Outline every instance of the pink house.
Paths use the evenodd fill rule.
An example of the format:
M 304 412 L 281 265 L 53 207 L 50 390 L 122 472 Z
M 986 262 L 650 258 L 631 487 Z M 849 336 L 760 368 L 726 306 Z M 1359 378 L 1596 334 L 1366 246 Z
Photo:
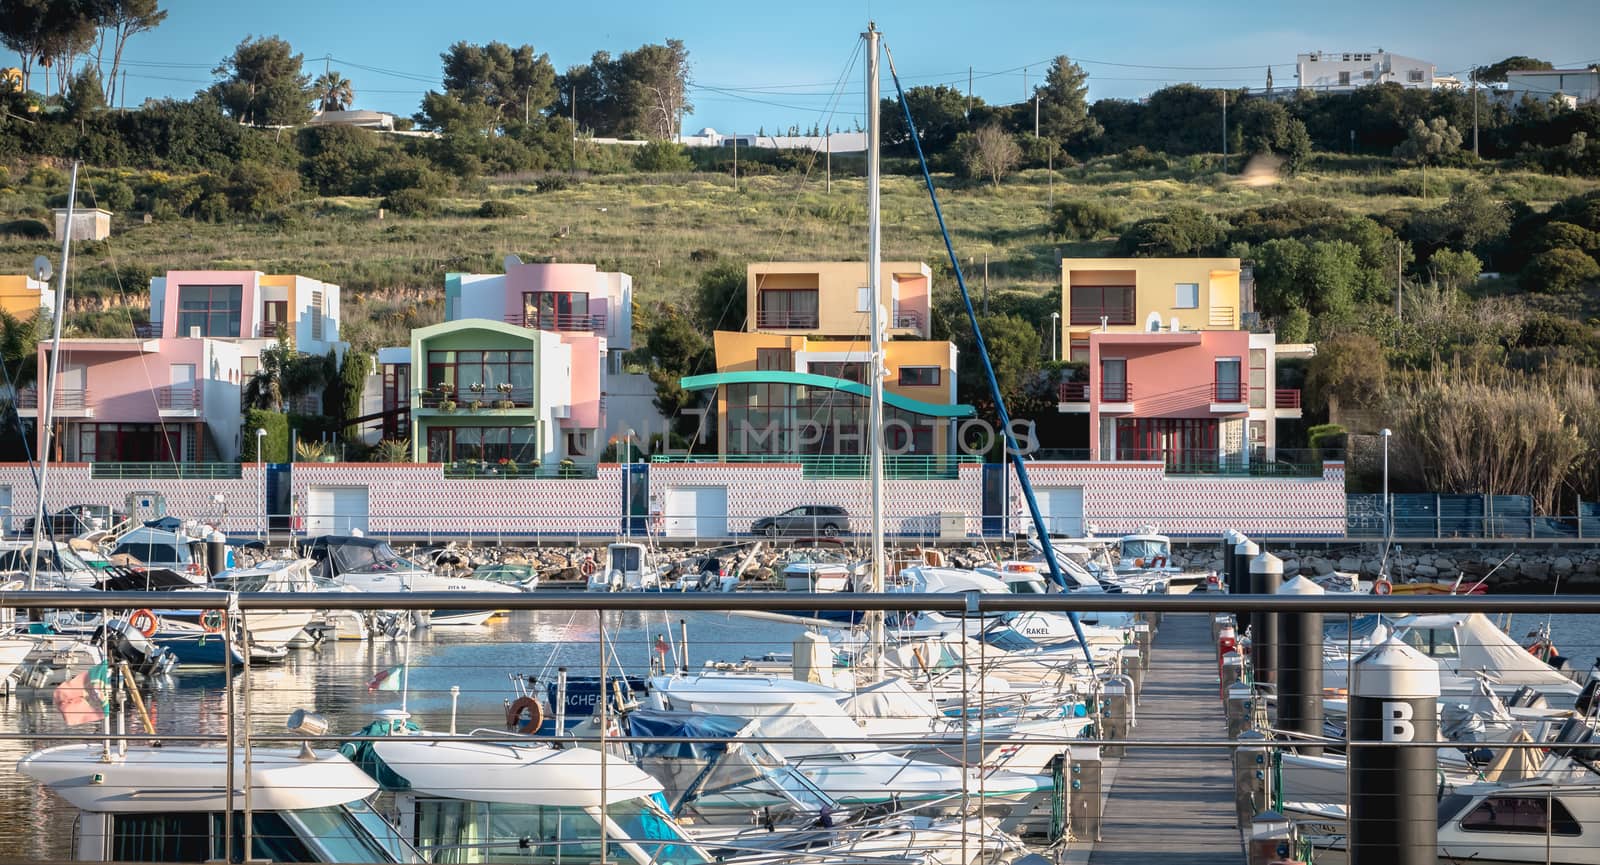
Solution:
M 79 462 L 228 462 L 239 458 L 241 347 L 235 342 L 217 339 L 63 339 L 56 387 L 50 395 L 53 432 L 52 459 Z M 19 395 L 19 413 L 24 417 L 40 416 L 40 392 L 31 388 Z M 38 381 L 46 381 L 51 345 L 41 342 L 38 355 Z M 43 430 L 40 426 L 38 445 L 43 446 Z
M 246 375 L 252 374 L 261 349 L 276 342 L 282 335 L 290 338 L 297 350 L 311 354 L 325 354 L 331 349 L 342 355 L 346 345 L 340 341 L 340 286 L 301 276 L 264 274 L 256 271 L 173 271 L 151 280 L 151 335 L 172 338 L 197 337 L 237 340 L 245 347 Z

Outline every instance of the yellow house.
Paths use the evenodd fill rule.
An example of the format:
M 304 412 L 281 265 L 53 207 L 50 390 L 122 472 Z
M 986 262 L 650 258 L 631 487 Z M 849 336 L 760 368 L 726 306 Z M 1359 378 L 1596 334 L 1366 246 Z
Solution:
M 1103 329 L 1111 332 L 1235 330 L 1239 328 L 1242 302 L 1240 260 L 1236 258 L 1083 258 L 1062 260 L 1062 328 L 1069 359 L 1087 360 L 1089 333 Z
M 0 308 L 15 318 L 26 319 L 30 318 L 42 308 L 54 309 L 54 291 L 46 283 L 38 281 L 26 275 L 0 275 Z
M 818 334 L 837 337 L 869 338 L 870 308 L 866 262 L 769 262 L 747 265 L 747 330 Z M 881 263 L 879 303 L 888 314 L 886 336 L 926 337 L 929 331 L 931 304 L 931 270 L 921 262 L 885 262 Z

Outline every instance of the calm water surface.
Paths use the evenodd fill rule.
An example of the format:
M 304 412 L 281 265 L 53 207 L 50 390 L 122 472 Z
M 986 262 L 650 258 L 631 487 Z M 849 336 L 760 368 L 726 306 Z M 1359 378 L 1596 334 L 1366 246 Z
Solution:
M 601 661 L 598 620 L 595 613 L 519 612 L 475 628 L 438 628 L 418 632 L 410 644 L 407 707 L 422 727 L 443 731 L 449 728 L 452 685 L 459 686 L 458 729 L 504 729 L 504 701 L 512 695 L 511 675 L 535 675 L 554 681 L 557 666 L 566 666 L 572 675 L 598 675 Z M 283 664 L 253 666 L 248 685 L 251 704 L 250 731 L 260 734 L 283 734 L 285 717 L 296 708 L 314 709 L 330 717 L 333 731 L 352 733 L 370 722 L 378 710 L 400 707 L 399 692 L 369 692 L 367 684 L 376 672 L 402 664 L 408 649 L 400 642 L 380 639 L 366 642 L 328 642 L 315 649 L 292 650 Z M 677 645 L 682 620 L 688 624 L 690 661 L 696 668 L 709 658 L 734 660 L 775 650 L 788 651 L 803 627 L 714 613 L 654 613 L 616 612 L 607 614 L 605 629 L 610 642 L 606 662 L 609 672 L 644 673 L 657 636 L 665 633 Z M 76 811 L 15 770 L 16 762 L 32 750 L 56 744 L 43 738 L 0 741 L 0 861 L 70 858 Z M 177 671 L 170 685 L 146 694 L 158 733 L 175 735 L 224 732 L 226 696 L 222 671 Z M 42 736 L 68 731 L 46 693 L 25 692 L 0 702 L 0 731 Z M 130 715 L 130 730 L 142 729 Z

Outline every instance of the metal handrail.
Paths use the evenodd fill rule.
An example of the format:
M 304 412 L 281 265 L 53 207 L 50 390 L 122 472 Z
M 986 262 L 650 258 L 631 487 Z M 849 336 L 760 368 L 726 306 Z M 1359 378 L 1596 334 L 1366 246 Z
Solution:
M 506 322 L 531 329 L 551 331 L 582 331 L 605 332 L 607 317 L 605 313 L 555 313 L 547 315 L 537 311 L 520 315 L 510 315 L 505 317 Z
M 196 386 L 180 386 L 166 385 L 156 388 L 156 402 L 159 409 L 166 410 L 199 410 L 202 406 L 202 389 Z

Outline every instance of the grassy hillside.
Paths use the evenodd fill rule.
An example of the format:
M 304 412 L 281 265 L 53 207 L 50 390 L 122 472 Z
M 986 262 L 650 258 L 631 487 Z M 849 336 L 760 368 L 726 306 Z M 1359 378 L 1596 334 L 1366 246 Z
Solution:
M 76 246 L 70 293 L 79 299 L 77 326 L 106 336 L 119 331 L 118 322 L 138 319 L 148 278 L 167 269 L 245 268 L 305 274 L 344 285 L 350 337 L 369 344 L 391 342 L 405 329 L 439 320 L 444 272 L 499 272 L 503 255 L 514 252 L 529 260 L 580 261 L 632 273 L 641 306 L 687 301 L 699 274 L 717 260 L 858 259 L 865 257 L 864 181 L 835 177 L 830 195 L 819 172 L 743 178 L 736 192 L 728 176 L 697 174 L 591 176 L 542 193 L 536 178 L 488 180 L 466 197 L 446 198 L 433 216 L 377 218 L 377 198 L 309 199 L 266 223 L 205 223 L 175 217 L 146 224 L 133 214 L 120 214 L 110 241 Z M 1128 222 L 1189 203 L 1219 213 L 1310 195 L 1359 214 L 1429 206 L 1470 181 L 1484 184 L 1493 195 L 1542 207 L 1561 198 L 1599 188 L 1600 182 L 1516 171 L 1429 169 L 1427 206 L 1421 197 L 1421 172 L 1393 170 L 1386 161 L 1329 157 L 1274 185 L 1248 186 L 1220 173 L 1206 160 L 1195 156 L 1174 171 L 1122 171 L 1110 159 L 1056 172 L 1053 187 L 1045 171 L 1023 172 L 996 188 L 937 177 L 947 218 L 973 286 L 980 284 L 986 255 L 992 292 L 1047 293 L 1058 286 L 1057 255 L 1104 254 L 1114 239 L 1064 244 L 1046 229 L 1050 198 L 1110 203 Z M 943 271 L 945 255 L 920 177 L 886 176 L 883 187 L 884 257 L 923 260 Z M 0 191 L 0 223 L 24 217 L 45 218 L 48 197 L 64 192 L 59 172 L 13 168 Z M 52 241 L 0 237 L 0 273 L 25 272 L 34 256 L 60 254 Z M 475 214 L 487 198 L 512 202 L 524 212 L 518 216 L 485 219 Z M 123 180 L 135 186 L 149 175 L 121 171 Z

